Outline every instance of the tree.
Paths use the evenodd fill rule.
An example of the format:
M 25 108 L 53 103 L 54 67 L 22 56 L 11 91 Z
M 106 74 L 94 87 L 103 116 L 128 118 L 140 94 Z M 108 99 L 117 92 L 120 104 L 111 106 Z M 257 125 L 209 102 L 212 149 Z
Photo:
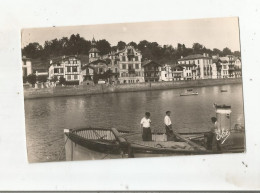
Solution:
M 204 46 L 198 43 L 194 43 L 192 47 L 194 53 L 202 53 L 202 49 L 205 48 Z
M 222 53 L 224 56 L 229 55 L 233 54 L 232 53 L 230 49 L 226 47 L 226 48 L 223 49 Z
M 47 76 L 41 75 L 42 76 L 37 76 L 37 81 L 40 82 L 45 83 L 47 80 Z
M 40 56 L 43 49 L 41 45 L 39 43 L 35 42 L 34 43 L 30 43 L 22 49 L 22 54 L 27 57 L 29 58 L 36 59 L 34 58 L 39 58 L 39 56 Z
M 65 85 L 66 84 L 66 80 L 62 75 L 59 79 L 59 83 L 62 85 Z
M 137 44 L 134 42 L 132 40 L 129 44 L 129 45 L 135 47 L 133 48 L 137 48 Z
M 103 54 L 108 54 L 111 50 L 111 46 L 109 42 L 107 40 L 103 39 L 98 41 L 97 41 L 96 45 L 98 50 L 100 51 L 100 54 L 105 55 Z
M 234 51 L 233 55 L 234 53 L 234 56 L 238 57 L 241 57 L 241 55 L 240 51 Z
M 126 43 L 122 41 L 119 41 L 117 45 L 117 48 L 120 50 L 124 49 L 126 45 Z
M 220 50 L 216 48 L 214 48 L 212 52 L 213 55 L 217 55 L 221 56 L 222 54 L 221 50 Z
M 36 82 L 37 81 L 36 76 L 35 74 L 31 74 L 27 76 L 27 81 L 31 84 L 33 85 L 31 86 L 34 86 Z
M 51 82 L 57 82 L 58 80 L 57 76 L 54 76 L 51 78 Z

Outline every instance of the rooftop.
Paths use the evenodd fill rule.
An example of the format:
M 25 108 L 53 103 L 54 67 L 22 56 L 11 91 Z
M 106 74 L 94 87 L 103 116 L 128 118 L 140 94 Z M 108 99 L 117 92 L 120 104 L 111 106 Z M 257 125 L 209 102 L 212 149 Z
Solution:
M 199 59 L 210 59 L 210 57 L 209 56 L 205 56 L 201 54 L 193 54 L 195 55 L 190 55 L 182 58 L 177 61 L 181 61 L 190 60 Z

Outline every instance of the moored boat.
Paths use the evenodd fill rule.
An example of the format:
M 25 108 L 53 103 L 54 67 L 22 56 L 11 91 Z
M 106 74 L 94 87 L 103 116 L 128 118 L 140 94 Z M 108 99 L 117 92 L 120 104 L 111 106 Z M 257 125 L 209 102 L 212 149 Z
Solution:
M 198 92 L 184 92 L 179 95 L 181 96 L 185 96 L 198 95 Z
M 218 139 L 221 150 L 216 150 L 212 148 L 208 148 L 208 132 L 199 132 L 179 133 L 172 131 L 178 140 L 172 141 L 167 141 L 167 137 L 165 133 L 152 133 L 152 141 L 142 141 L 142 132 L 132 132 L 120 130 L 113 128 L 90 128 L 92 127 L 77 129 L 65 129 L 64 131 L 66 138 L 70 140 L 72 145 L 68 145 L 70 149 L 71 156 L 70 160 L 73 160 L 73 157 L 79 153 L 73 153 L 77 145 L 84 149 L 79 151 L 81 154 L 85 150 L 92 151 L 88 156 L 88 158 L 95 154 L 95 155 L 99 154 L 98 159 L 103 159 L 109 155 L 110 158 L 133 157 L 151 157 L 158 156 L 181 155 L 204 154 L 235 152 L 244 152 L 245 146 L 245 134 L 243 126 L 236 124 L 234 128 L 231 129 L 230 120 L 231 106 L 214 104 L 217 120 L 219 121 L 221 128 L 220 132 L 217 130 L 216 136 Z

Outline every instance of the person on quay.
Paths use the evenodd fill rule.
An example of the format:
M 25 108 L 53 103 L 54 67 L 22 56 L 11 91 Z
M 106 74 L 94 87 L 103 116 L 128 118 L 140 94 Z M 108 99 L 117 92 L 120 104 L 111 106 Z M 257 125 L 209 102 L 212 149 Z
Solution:
M 143 141 L 152 141 L 152 135 L 150 125 L 151 125 L 150 114 L 151 113 L 147 112 L 145 113 L 145 117 L 142 118 L 140 124 L 141 129 L 143 129 L 142 137 Z
M 177 139 L 173 132 L 171 118 L 170 120 L 171 111 L 166 111 L 166 115 L 164 119 L 165 129 L 166 129 L 167 141 L 176 141 Z
M 221 150 L 220 143 L 219 139 L 218 141 L 217 138 L 217 133 L 216 135 L 217 127 L 217 118 L 215 117 L 211 117 L 211 119 L 213 126 L 212 126 L 210 131 L 206 134 L 207 141 L 206 145 L 208 150 L 219 151 Z

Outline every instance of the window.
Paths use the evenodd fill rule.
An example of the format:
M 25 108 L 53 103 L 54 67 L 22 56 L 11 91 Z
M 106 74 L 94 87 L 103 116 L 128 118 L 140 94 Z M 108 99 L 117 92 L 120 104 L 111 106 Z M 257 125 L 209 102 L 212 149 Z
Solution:
M 125 69 L 126 69 L 126 64 L 122 64 L 122 68 Z
M 67 72 L 71 72 L 71 67 L 67 67 Z
M 78 75 L 74 75 L 74 80 L 77 80 L 78 79 Z
M 77 72 L 77 67 L 75 66 L 72 67 L 72 72 Z
M 199 60 L 198 59 L 198 64 L 200 64 Z
M 118 69 L 116 67 L 115 70 L 116 74 L 118 71 Z
M 122 56 L 122 61 L 126 61 L 126 60 L 125 56 Z
M 133 69 L 133 64 L 128 64 L 128 69 L 131 69 L 129 70 Z
M 60 68 L 60 73 L 64 73 L 64 69 L 62 68 Z
M 135 69 L 139 69 L 139 64 L 135 64 Z
M 67 79 L 70 80 L 71 80 L 71 75 L 67 75 Z
M 56 68 L 54 68 L 54 73 L 58 73 L 58 69 Z
M 167 77 L 167 74 L 165 74 L 165 77 Z
M 135 61 L 138 61 L 138 56 L 135 56 Z

